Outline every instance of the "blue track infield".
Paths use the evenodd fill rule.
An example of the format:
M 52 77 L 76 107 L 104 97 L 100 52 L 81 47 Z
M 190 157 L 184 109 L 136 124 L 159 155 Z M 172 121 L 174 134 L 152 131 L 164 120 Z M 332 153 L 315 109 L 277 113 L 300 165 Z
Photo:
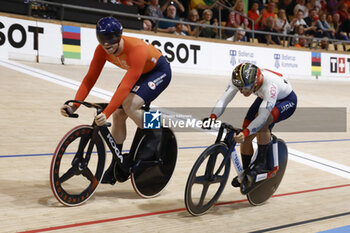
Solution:
M 350 225 L 342 227 L 341 227 L 328 230 L 319 232 L 320 233 L 349 233 L 350 231 Z

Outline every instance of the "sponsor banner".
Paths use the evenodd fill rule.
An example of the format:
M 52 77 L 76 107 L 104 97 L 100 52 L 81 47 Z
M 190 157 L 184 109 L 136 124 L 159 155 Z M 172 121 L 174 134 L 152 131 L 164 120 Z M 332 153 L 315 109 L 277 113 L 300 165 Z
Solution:
M 212 52 L 212 49 L 209 42 L 203 42 L 178 38 L 172 38 L 156 36 L 140 34 L 133 33 L 129 33 L 125 32 L 124 35 L 139 38 L 151 44 L 161 51 L 166 58 L 171 64 L 173 70 L 176 69 L 181 72 L 192 73 L 214 73 L 216 69 L 214 65 L 216 60 L 220 58 L 216 56 L 215 57 L 211 56 Z M 202 67 L 206 67 L 204 71 L 196 69 Z
M 321 71 L 323 76 L 330 77 L 339 77 L 350 78 L 350 53 L 349 55 L 345 54 L 338 54 L 322 53 L 322 66 Z
M 61 25 L 32 21 L 0 16 L 0 46 L 3 47 L 7 47 L 8 54 L 16 54 L 16 58 L 21 59 L 21 54 L 23 57 L 30 56 L 34 57 L 38 55 L 39 56 L 56 58 L 60 58 L 62 54 L 62 44 Z M 1 47 L 1 52 L 3 50 Z
M 172 70 L 176 72 L 191 74 L 197 74 L 221 76 L 230 76 L 234 67 L 240 63 L 246 62 L 250 62 L 257 65 L 262 68 L 266 68 L 283 74 L 287 78 L 294 78 L 310 79 L 314 75 L 326 77 L 350 77 L 350 55 L 335 54 L 327 53 L 313 53 L 310 51 L 299 51 L 242 45 L 237 45 L 229 43 L 202 41 L 153 35 L 124 32 L 124 35 L 136 37 L 142 39 L 158 48 L 171 64 Z M 52 58 L 54 62 L 61 62 L 62 55 L 65 54 L 65 64 L 75 64 L 88 65 L 92 59 L 95 49 L 98 44 L 95 34 L 95 28 L 90 28 L 68 27 L 54 24 L 12 18 L 0 16 L 0 49 L 2 58 L 7 57 L 11 54 L 16 54 L 16 59 L 24 59 L 28 56 L 34 57 L 38 55 L 41 62 L 40 57 L 47 57 Z M 106 62 L 106 66 L 115 67 L 115 66 Z M 74 29 L 72 33 L 69 29 Z
M 261 68 L 265 68 L 270 69 L 283 74 L 288 77 L 294 78 L 302 76 L 310 76 L 311 65 L 309 62 L 311 58 L 310 52 L 298 51 L 293 51 L 292 54 L 290 50 L 276 49 L 266 48 L 246 46 L 231 45 L 228 53 L 230 57 L 229 61 L 231 66 L 230 69 L 231 71 L 237 65 L 244 62 L 249 62 L 255 64 Z
M 257 65 L 262 68 L 268 68 L 292 77 L 295 76 L 310 76 L 311 70 L 311 63 L 310 65 L 311 56 L 310 52 L 296 51 L 290 52 L 290 50 L 276 49 L 239 45 L 234 45 L 227 43 L 223 43 L 207 42 L 190 40 L 155 36 L 146 35 L 131 33 L 124 33 L 127 35 L 140 38 L 152 44 L 156 47 L 161 50 L 164 55 L 171 63 L 173 69 L 193 73 L 220 75 L 230 75 L 234 67 L 240 63 L 249 62 Z
M 0 33 L 0 59 L 8 59 L 8 46 L 5 46 L 4 43 L 4 37 L 1 36 L 2 34 Z M 2 25 L 1 26 L 1 21 L 0 24 L 0 29 Z

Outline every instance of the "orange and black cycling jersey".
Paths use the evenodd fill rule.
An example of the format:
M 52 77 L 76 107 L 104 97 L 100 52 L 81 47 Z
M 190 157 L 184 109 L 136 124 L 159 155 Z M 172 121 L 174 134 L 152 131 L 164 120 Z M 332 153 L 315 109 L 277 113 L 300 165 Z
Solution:
M 106 61 L 108 61 L 123 69 L 127 70 L 118 88 L 115 92 L 109 104 L 103 112 L 107 118 L 117 109 L 121 106 L 123 102 L 132 89 L 136 82 L 137 82 L 141 75 L 149 72 L 154 68 L 160 56 L 162 55 L 160 51 L 153 46 L 137 38 L 122 36 L 124 41 L 122 53 L 118 56 L 108 54 L 100 44 L 96 48 L 93 58 L 90 64 L 89 70 L 85 77 L 76 94 L 75 99 L 83 102 L 96 82 L 103 68 Z

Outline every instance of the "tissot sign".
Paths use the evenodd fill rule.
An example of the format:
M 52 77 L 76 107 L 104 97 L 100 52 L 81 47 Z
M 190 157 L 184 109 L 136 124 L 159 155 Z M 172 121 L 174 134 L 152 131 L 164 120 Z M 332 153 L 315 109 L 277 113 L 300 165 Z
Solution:
M 38 50 L 38 38 L 39 34 L 43 34 L 44 30 L 42 27 L 39 27 L 28 25 L 27 29 L 22 26 L 21 24 L 16 23 L 9 25 L 6 35 L 4 32 L 0 31 L 0 45 L 3 45 L 7 40 L 13 48 L 21 48 L 25 45 L 27 41 L 27 37 L 33 37 L 33 45 L 32 45 L 34 50 Z M 6 29 L 4 24 L 0 21 L 0 29 Z
M 55 57 L 59 58 L 62 54 L 62 48 L 61 25 L 38 22 L 34 21 L 24 20 L 7 17 L 0 17 L 0 50 L 8 52 L 10 57 L 12 53 L 13 54 L 17 54 L 16 58 L 20 59 L 22 57 L 24 60 L 26 56 L 30 56 L 37 55 L 45 57 Z
M 324 75 L 332 77 L 345 77 L 349 78 L 350 76 L 350 55 L 342 54 L 334 54 L 322 53 L 322 75 Z
M 176 60 L 181 63 L 186 63 L 188 62 L 194 65 L 197 64 L 198 56 L 198 54 L 201 48 L 201 46 L 197 44 L 190 44 L 180 43 L 176 45 L 170 41 L 168 41 L 163 44 L 158 40 L 154 40 L 150 42 L 149 40 L 145 40 L 145 41 L 150 43 L 157 48 L 164 51 L 163 52 L 164 56 L 166 57 L 169 62 L 174 62 L 172 61 Z
M 212 54 L 212 47 L 207 45 L 211 43 L 207 42 L 196 41 L 188 39 L 174 38 L 164 37 L 153 35 L 148 35 L 136 33 L 125 32 L 124 35 L 129 36 L 136 37 L 142 39 L 146 42 L 151 44 L 162 52 L 162 53 L 171 64 L 173 70 L 176 70 L 180 72 L 191 73 L 210 73 L 212 66 L 213 62 L 211 54 Z M 214 71 L 211 72 L 215 73 Z
M 345 72 L 350 70 L 350 58 L 340 57 L 330 57 L 330 72 L 332 73 L 336 73 L 343 74 L 348 73 L 350 72 Z

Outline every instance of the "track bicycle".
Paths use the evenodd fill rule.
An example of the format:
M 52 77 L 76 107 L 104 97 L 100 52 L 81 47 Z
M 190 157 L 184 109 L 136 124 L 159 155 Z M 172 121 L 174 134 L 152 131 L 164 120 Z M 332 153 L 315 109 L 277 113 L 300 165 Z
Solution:
M 243 169 L 239 158 L 235 149 L 236 143 L 234 139 L 234 135 L 239 133 L 240 129 L 235 128 L 228 124 L 222 123 L 219 130 L 215 143 L 203 151 L 194 164 L 188 178 L 185 189 L 185 202 L 186 208 L 191 215 L 196 216 L 204 214 L 216 203 L 223 191 L 228 179 L 231 165 L 230 161 L 231 159 L 237 173 L 240 184 L 241 193 L 247 196 L 249 203 L 254 206 L 263 204 L 270 198 L 277 189 L 283 177 L 287 165 L 288 155 L 288 150 L 284 141 L 273 135 L 269 146 L 268 155 L 268 162 L 271 172 L 257 175 L 253 188 L 247 194 L 244 185 L 246 180 L 243 180 L 249 178 Z M 252 159 L 251 164 L 255 159 L 257 154 L 256 152 Z M 226 134 L 223 140 L 222 139 L 225 130 Z
M 143 129 L 137 128 L 128 156 L 132 156 L 132 164 L 127 167 L 123 161 L 123 156 L 116 146 L 116 143 L 108 128 L 112 124 L 108 123 L 102 126 L 97 126 L 94 121 L 91 125 L 79 125 L 69 131 L 60 141 L 53 155 L 50 171 L 50 178 L 51 188 L 56 199 L 65 206 L 77 206 L 86 202 L 94 193 L 104 174 L 106 155 L 105 143 L 115 158 L 118 158 L 114 170 L 114 175 L 117 181 L 125 181 L 130 177 L 135 192 L 140 196 L 144 198 L 151 198 L 159 195 L 169 182 L 175 168 L 177 157 L 177 142 L 174 133 L 168 128 L 162 128 L 157 130 L 162 130 L 160 146 L 160 151 L 156 152 L 150 157 L 145 158 L 142 148 L 150 141 Z M 101 113 L 108 104 L 106 103 L 99 104 L 73 100 L 69 100 L 64 104 L 74 103 L 78 103 L 89 108 L 96 108 L 97 114 Z M 127 178 L 120 176 L 120 170 L 129 171 Z M 149 105 L 143 107 L 143 110 L 149 111 Z M 70 117 L 78 117 L 78 114 L 69 114 Z

